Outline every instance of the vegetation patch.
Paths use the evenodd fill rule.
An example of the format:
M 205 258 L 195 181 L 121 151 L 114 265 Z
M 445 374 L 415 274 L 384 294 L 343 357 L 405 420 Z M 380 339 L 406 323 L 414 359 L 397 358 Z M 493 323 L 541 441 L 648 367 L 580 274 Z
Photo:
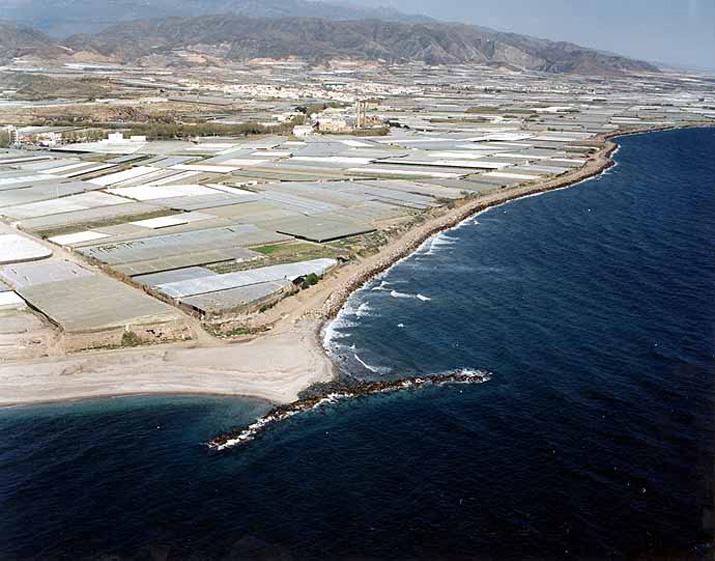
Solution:
M 316 284 L 320 281 L 320 277 L 314 273 L 311 273 L 306 276 L 304 280 L 301 284 L 301 289 L 307 289 Z
M 255 268 L 258 266 L 262 267 L 292 263 L 321 258 L 334 258 L 347 253 L 329 245 L 323 245 L 306 242 L 279 244 L 262 246 L 251 249 L 265 256 L 257 265 L 256 260 L 244 261 L 234 261 L 205 265 L 208 269 L 220 274 L 242 271 Z
M 269 331 L 268 327 L 263 326 L 259 327 L 237 326 L 226 329 L 224 329 L 222 325 L 212 324 L 207 324 L 205 327 L 209 333 L 219 338 L 229 338 L 255 335 Z
M 296 109 L 307 117 L 309 117 L 315 113 L 319 113 L 329 108 L 340 108 L 345 106 L 346 104 L 338 102 L 326 102 L 324 103 L 317 103 L 300 106 L 299 105 Z
M 274 256 L 299 253 L 309 251 L 314 251 L 320 248 L 320 245 L 309 243 L 292 243 L 290 244 L 277 244 L 269 245 L 253 248 L 253 250 L 267 256 Z
M 125 331 L 122 336 L 121 346 L 126 347 L 135 347 L 141 345 L 143 342 L 141 338 L 137 334 L 132 331 Z
M 139 124 L 132 127 L 130 131 L 130 135 L 137 135 L 146 136 L 148 140 L 158 140 L 187 139 L 195 137 L 223 136 L 230 137 L 269 134 L 279 134 L 291 132 L 294 126 L 301 124 L 304 120 L 305 116 L 301 116 L 277 125 L 266 125 L 256 122 L 248 122 L 234 125 L 230 125 L 212 122 L 196 123 L 153 123 Z

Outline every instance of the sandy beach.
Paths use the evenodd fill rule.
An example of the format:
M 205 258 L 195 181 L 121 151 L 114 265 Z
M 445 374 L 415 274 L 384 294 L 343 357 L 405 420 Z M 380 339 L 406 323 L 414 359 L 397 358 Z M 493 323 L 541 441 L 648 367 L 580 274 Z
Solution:
M 62 358 L 13 363 L 0 366 L 0 406 L 137 394 L 206 394 L 259 397 L 278 403 L 287 403 L 295 400 L 302 389 L 316 382 L 331 380 L 334 366 L 316 342 L 315 334 L 307 329 L 296 329 L 284 333 L 264 336 L 249 342 L 203 347 L 168 345 L 101 352 L 90 352 Z
M 63 400 L 139 394 L 205 394 L 258 397 L 277 403 L 288 403 L 297 399 L 300 392 L 315 383 L 330 381 L 337 369 L 323 348 L 320 333 L 323 325 L 335 316 L 352 292 L 411 252 L 432 235 L 451 227 L 480 211 L 522 197 L 569 186 L 599 174 L 612 165 L 611 156 L 618 146 L 607 137 L 602 137 L 603 144 L 584 167 L 550 180 L 502 190 L 471 199 L 428 220 L 387 245 L 377 254 L 342 267 L 313 287 L 283 301 L 260 317 L 255 325 L 270 328 L 267 332 L 248 340 L 231 342 L 214 338 L 205 333 L 190 342 L 108 351 L 95 351 L 43 359 L 8 362 L 0 365 L 0 406 L 37 403 Z

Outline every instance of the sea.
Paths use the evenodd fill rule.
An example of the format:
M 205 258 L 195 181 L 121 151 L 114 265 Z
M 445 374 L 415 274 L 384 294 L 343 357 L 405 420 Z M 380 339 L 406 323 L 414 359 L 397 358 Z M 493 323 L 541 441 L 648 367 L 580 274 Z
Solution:
M 715 129 L 693 129 L 620 137 L 615 168 L 582 184 L 494 207 L 425 242 L 421 248 L 355 293 L 325 333 L 325 344 L 349 378 L 382 380 L 439 375 L 459 370 L 489 372 L 485 383 L 433 385 L 330 403 L 275 424 L 248 443 L 218 452 L 205 444 L 217 434 L 248 425 L 272 408 L 261 400 L 205 397 L 130 397 L 0 409 L 0 560 L 477 559 L 712 559 L 715 368 Z

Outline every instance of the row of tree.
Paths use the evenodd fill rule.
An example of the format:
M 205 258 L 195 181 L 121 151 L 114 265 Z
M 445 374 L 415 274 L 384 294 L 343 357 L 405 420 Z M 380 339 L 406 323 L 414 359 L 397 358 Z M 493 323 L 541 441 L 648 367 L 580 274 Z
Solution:
M 249 122 L 232 125 L 213 122 L 195 123 L 151 123 L 135 125 L 130 129 L 130 134 L 146 136 L 148 140 L 158 140 L 187 139 L 195 137 L 226 136 L 245 136 L 267 134 L 282 134 L 291 132 L 294 126 L 304 123 L 305 117 L 301 115 L 283 123 L 275 125 L 266 125 L 255 122 Z

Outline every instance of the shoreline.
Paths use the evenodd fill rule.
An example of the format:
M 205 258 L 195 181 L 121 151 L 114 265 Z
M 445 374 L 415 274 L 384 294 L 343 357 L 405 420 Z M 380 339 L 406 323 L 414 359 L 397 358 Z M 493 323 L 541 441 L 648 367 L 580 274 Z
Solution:
M 435 236 L 454 227 L 480 213 L 519 199 L 544 193 L 550 191 L 568 188 L 602 174 L 616 164 L 609 157 L 617 150 L 618 146 L 605 139 L 603 149 L 597 153 L 597 158 L 604 158 L 606 161 L 590 161 L 583 167 L 576 170 L 573 177 L 550 180 L 533 185 L 498 191 L 464 204 L 457 208 L 459 212 L 454 215 L 450 213 L 437 218 L 426 228 L 416 228 L 397 241 L 402 246 L 384 256 L 385 250 L 380 251 L 375 257 L 380 257 L 379 262 L 357 278 L 352 279 L 347 287 L 336 296 L 332 295 L 326 302 L 326 307 L 323 311 L 326 315 L 320 330 L 336 316 L 353 293 L 361 288 L 367 283 L 412 254 L 426 241 Z M 595 168 L 587 170 L 590 164 L 594 164 Z M 409 235 L 417 233 L 414 237 Z
M 471 199 L 409 230 L 373 255 L 339 270 L 300 297 L 284 300 L 261 320 L 271 331 L 246 341 L 213 341 L 209 344 L 198 341 L 110 351 L 90 351 L 74 355 L 16 362 L 0 363 L 0 407 L 36 405 L 67 401 L 135 396 L 206 396 L 262 399 L 280 405 L 292 403 L 313 386 L 338 380 L 341 371 L 324 345 L 324 332 L 353 293 L 415 251 L 429 238 L 457 226 L 477 214 L 518 199 L 574 186 L 600 175 L 615 165 L 613 158 L 620 146 L 614 139 L 622 136 L 714 126 L 700 124 L 682 127 L 670 126 L 609 133 L 595 138 L 601 145 L 589 158 L 585 165 L 561 176 L 494 192 Z
M 321 323 L 320 332 L 336 316 L 352 294 L 373 279 L 416 251 L 422 244 L 433 236 L 453 228 L 474 216 L 490 209 L 519 199 L 568 188 L 597 177 L 617 165 L 613 158 L 620 149 L 620 145 L 612 140 L 622 137 L 662 132 L 700 128 L 715 128 L 715 124 L 706 123 L 686 126 L 668 126 L 609 133 L 596 138 L 603 144 L 589 159 L 585 165 L 563 175 L 533 184 L 496 191 L 457 207 L 454 211 L 460 211 L 455 217 L 448 213 L 434 219 L 430 227 L 425 229 L 430 223 L 418 227 L 406 233 L 398 242 L 403 242 L 402 246 L 397 254 L 383 255 L 393 244 L 382 249 L 375 257 L 383 256 L 380 264 L 366 272 L 362 277 L 350 283 L 349 291 L 330 298 L 326 303 L 330 306 L 325 310 L 328 314 Z M 413 233 L 422 234 L 413 240 L 405 240 Z

